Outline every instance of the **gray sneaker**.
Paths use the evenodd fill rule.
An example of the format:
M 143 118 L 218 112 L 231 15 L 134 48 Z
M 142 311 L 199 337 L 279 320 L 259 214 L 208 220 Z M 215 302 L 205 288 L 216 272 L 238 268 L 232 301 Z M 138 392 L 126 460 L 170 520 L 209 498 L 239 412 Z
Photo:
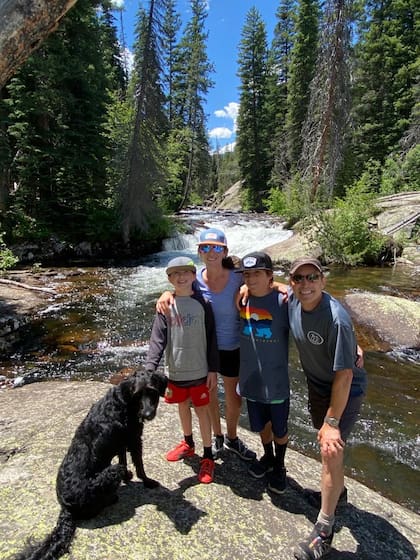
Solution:
M 238 438 L 232 440 L 225 435 L 224 442 L 224 449 L 233 452 L 239 456 L 242 460 L 247 461 L 252 461 L 256 459 L 256 453 L 252 451 Z
M 319 523 L 316 523 L 313 530 L 307 539 L 299 544 L 294 550 L 294 555 L 297 560 L 318 560 L 322 558 L 326 558 L 331 553 L 331 545 L 333 537 L 333 532 L 328 535 L 323 525 Z
M 248 473 L 253 477 L 257 479 L 263 478 L 265 474 L 270 472 L 273 470 L 273 466 L 274 458 L 272 457 L 268 457 L 267 455 L 263 455 L 259 460 L 252 463 L 248 469 Z
M 222 435 L 217 435 L 213 437 L 212 442 L 212 450 L 213 458 L 215 459 L 218 457 L 224 446 L 224 436 Z

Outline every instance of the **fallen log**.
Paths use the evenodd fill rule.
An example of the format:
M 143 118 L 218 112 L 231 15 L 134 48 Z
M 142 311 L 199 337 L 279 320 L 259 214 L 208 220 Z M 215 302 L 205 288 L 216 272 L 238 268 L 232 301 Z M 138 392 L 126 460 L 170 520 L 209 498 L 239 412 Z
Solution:
M 15 287 L 29 290 L 42 292 L 47 293 L 52 295 L 56 295 L 58 293 L 54 290 L 49 288 L 44 288 L 36 286 L 32 286 L 21 282 L 5 279 L 0 279 L 0 284 L 9 285 Z

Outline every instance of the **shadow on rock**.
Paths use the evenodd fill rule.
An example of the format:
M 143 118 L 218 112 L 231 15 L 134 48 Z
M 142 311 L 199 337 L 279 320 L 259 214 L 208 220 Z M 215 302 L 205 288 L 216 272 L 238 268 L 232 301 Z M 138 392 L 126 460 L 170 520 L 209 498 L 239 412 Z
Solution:
M 192 528 L 207 513 L 196 507 L 183 496 L 184 492 L 189 488 L 199 483 L 194 479 L 187 479 L 179 484 L 179 488 L 172 490 L 162 486 L 152 489 L 146 489 L 141 482 L 131 482 L 119 488 L 119 501 L 115 504 L 96 517 L 85 522 L 80 522 L 77 526 L 92 529 L 106 527 L 112 525 L 117 525 L 133 517 L 136 513 L 137 508 L 147 505 L 154 505 L 158 511 L 163 511 L 173 523 L 176 530 L 182 534 L 188 534 Z

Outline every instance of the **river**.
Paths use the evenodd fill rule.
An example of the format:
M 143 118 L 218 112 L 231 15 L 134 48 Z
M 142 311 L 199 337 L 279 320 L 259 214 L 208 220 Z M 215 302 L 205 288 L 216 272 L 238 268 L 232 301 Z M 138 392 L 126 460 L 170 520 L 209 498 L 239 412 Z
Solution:
M 168 259 L 179 254 L 191 255 L 196 260 L 197 232 L 206 225 L 225 229 L 231 254 L 241 256 L 252 250 L 260 250 L 291 235 L 278 220 L 254 216 L 185 212 L 181 218 L 187 225 L 186 232 L 166 241 L 162 251 L 129 266 L 114 268 L 74 268 L 64 270 L 60 290 L 69 294 L 59 298 L 43 312 L 16 353 L 8 361 L 0 362 L 0 372 L 10 377 L 25 376 L 39 380 L 58 378 L 65 380 L 108 379 L 122 369 L 141 363 L 146 353 L 156 297 L 169 286 L 164 271 Z M 418 380 L 420 369 L 419 353 L 397 350 L 388 353 L 377 351 L 377 341 L 367 333 L 360 331 L 360 341 L 365 350 L 365 366 L 369 375 L 369 389 L 361 417 L 347 448 L 346 473 L 387 497 L 417 512 L 420 506 L 419 462 L 419 407 Z M 328 279 L 328 290 L 339 299 L 354 289 L 420 299 L 418 277 L 408 269 L 387 267 L 383 268 L 359 268 L 352 270 L 331 269 Z M 313 457 L 318 457 L 315 435 L 306 410 L 306 386 L 297 355 L 292 342 L 290 355 L 291 399 L 290 425 L 291 447 Z M 244 407 L 240 423 L 247 428 L 247 415 Z M 278 269 L 275 276 L 284 281 L 283 271 Z M 220 396 L 223 401 L 222 387 L 220 383 Z

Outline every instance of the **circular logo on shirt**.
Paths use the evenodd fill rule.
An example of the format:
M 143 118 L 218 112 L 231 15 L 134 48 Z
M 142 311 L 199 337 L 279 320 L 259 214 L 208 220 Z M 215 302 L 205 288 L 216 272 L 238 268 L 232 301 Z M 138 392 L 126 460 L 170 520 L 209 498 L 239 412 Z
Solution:
M 319 345 L 323 344 L 324 340 L 321 335 L 314 331 L 308 331 L 307 336 L 308 341 L 312 344 L 317 345 Z

